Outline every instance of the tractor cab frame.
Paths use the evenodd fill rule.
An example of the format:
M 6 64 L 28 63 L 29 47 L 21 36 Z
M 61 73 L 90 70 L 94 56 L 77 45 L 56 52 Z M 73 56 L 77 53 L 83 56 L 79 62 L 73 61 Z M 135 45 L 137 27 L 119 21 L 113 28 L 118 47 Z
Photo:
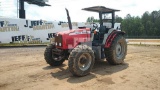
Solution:
M 104 22 L 109 21 L 107 20 L 111 20 L 112 26 L 112 28 L 114 28 L 115 18 L 115 12 L 120 11 L 120 10 L 115 9 L 107 8 L 103 6 L 95 6 L 93 7 L 84 8 L 81 10 L 92 11 L 90 12 L 95 12 L 99 13 L 99 19 L 100 27 L 104 26 L 103 23 Z M 103 14 L 111 14 L 111 17 L 113 18 L 109 19 L 102 19 Z
M 109 34 L 110 33 L 112 32 L 114 27 L 115 21 L 115 12 L 120 11 L 120 10 L 109 8 L 107 8 L 103 6 L 96 6 L 92 7 L 84 8 L 82 10 L 94 12 L 97 12 L 99 15 L 99 21 L 100 27 L 97 26 L 99 25 L 94 25 L 92 26 L 96 28 L 94 29 L 98 29 L 98 32 L 94 33 L 95 34 L 91 33 L 92 34 L 91 36 L 93 37 L 92 42 L 93 46 L 102 45 L 104 45 Z M 103 15 L 104 15 L 106 14 L 111 14 L 111 18 L 109 19 L 104 18 L 103 20 Z M 104 23 L 107 22 L 109 21 L 111 22 L 111 26 L 110 28 L 105 26 Z M 95 32 L 93 29 L 92 32 Z

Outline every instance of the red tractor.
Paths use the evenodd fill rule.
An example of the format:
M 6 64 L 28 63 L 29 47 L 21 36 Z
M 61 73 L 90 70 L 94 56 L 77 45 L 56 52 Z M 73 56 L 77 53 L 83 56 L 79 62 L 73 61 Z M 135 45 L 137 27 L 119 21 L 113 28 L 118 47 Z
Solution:
M 109 64 L 115 65 L 122 64 L 124 61 L 127 51 L 127 45 L 126 40 L 124 37 L 125 32 L 119 31 L 121 30 L 114 29 L 115 13 L 115 12 L 120 10 L 118 10 L 104 7 L 105 6 L 93 6 L 95 7 L 91 7 L 82 9 L 83 10 L 97 12 L 99 13 L 99 26 L 95 23 L 93 23 L 93 28 L 79 27 L 79 29 L 74 30 L 73 31 L 71 22 L 67 8 L 66 10 L 68 18 L 68 23 L 70 30 L 60 32 L 56 33 L 54 43 L 48 45 L 44 53 L 44 57 L 47 63 L 52 66 L 57 66 L 62 65 L 62 63 L 66 60 L 68 60 L 69 71 L 74 75 L 79 76 L 84 76 L 90 73 L 91 70 L 96 60 L 106 59 L 107 60 Z M 108 19 L 111 21 L 112 27 L 113 28 L 109 28 L 104 25 L 105 20 L 107 19 L 102 19 L 103 14 L 110 14 L 112 15 L 112 19 Z

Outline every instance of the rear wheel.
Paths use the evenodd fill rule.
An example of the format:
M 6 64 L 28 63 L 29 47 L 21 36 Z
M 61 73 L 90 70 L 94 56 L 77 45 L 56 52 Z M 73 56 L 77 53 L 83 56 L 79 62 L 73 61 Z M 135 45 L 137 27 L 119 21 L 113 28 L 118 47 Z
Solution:
M 44 54 L 44 58 L 49 65 L 52 66 L 57 66 L 62 65 L 62 63 L 66 60 L 62 57 L 64 56 L 57 55 L 52 53 L 52 50 L 57 48 L 55 46 L 54 44 L 49 44 L 46 48 Z
M 110 48 L 105 48 L 105 55 L 107 60 L 110 64 L 115 65 L 123 63 L 127 52 L 127 44 L 125 38 L 121 35 L 119 35 L 115 37 L 112 43 Z
M 84 76 L 90 73 L 91 70 L 94 64 L 95 60 L 94 53 L 93 51 L 89 46 L 85 45 L 79 45 L 75 48 L 74 48 L 69 56 L 68 63 L 69 69 L 72 74 L 78 76 Z

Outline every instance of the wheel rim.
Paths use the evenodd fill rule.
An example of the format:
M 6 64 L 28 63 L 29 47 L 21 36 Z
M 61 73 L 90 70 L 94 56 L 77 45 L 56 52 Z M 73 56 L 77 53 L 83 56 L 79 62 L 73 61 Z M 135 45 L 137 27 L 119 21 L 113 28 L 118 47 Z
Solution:
M 85 71 L 90 67 L 91 63 L 91 56 L 87 53 L 83 54 L 79 57 L 78 63 L 78 66 L 80 70 Z
M 64 58 L 63 55 L 61 56 L 53 54 L 52 57 L 55 61 L 60 61 Z
M 116 53 L 117 57 L 121 57 L 123 53 L 121 52 L 123 52 L 122 48 L 123 49 L 121 44 L 119 43 L 117 43 L 116 48 Z

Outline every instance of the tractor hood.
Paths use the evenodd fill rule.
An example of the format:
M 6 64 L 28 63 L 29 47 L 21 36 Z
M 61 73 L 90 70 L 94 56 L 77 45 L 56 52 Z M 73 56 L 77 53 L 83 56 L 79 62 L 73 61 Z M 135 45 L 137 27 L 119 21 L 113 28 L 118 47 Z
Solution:
M 57 33 L 58 35 L 61 34 L 59 35 L 64 35 L 69 34 L 67 35 L 76 34 L 87 34 L 88 33 L 89 35 L 90 31 L 90 28 L 84 28 L 80 29 L 76 29 L 63 31 Z
M 82 43 L 90 41 L 90 28 L 83 28 L 79 29 L 70 30 L 59 32 L 55 35 L 55 43 L 57 48 L 66 49 L 72 49 L 78 45 L 80 43 Z

